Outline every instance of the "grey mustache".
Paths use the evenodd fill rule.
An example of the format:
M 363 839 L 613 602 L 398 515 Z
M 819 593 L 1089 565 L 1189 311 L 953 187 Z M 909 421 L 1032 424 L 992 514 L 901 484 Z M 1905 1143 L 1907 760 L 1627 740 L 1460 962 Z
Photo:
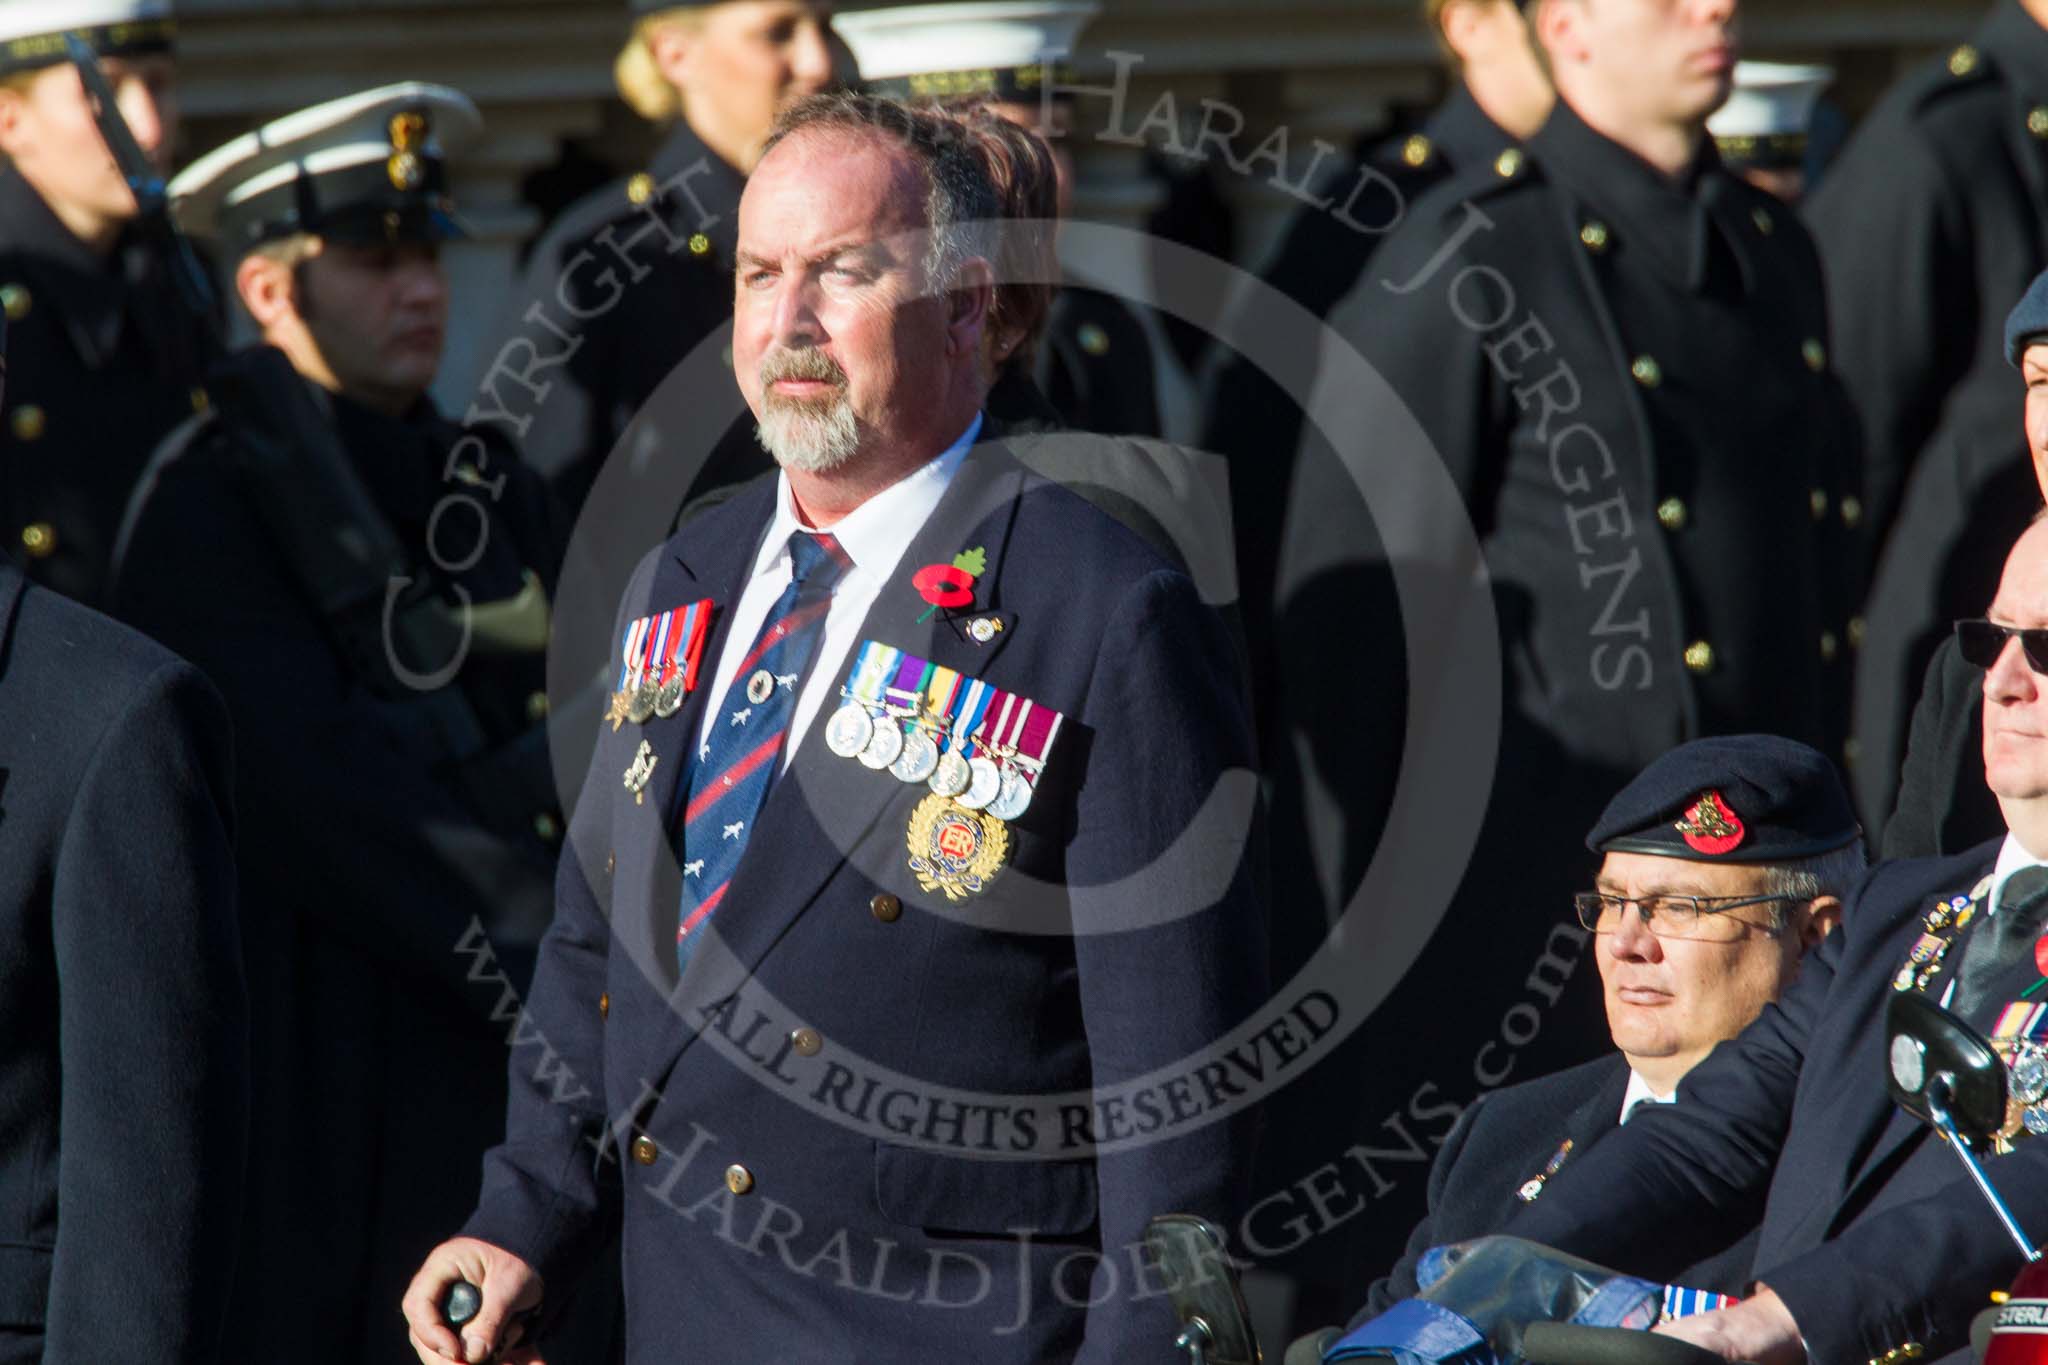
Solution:
M 844 371 L 830 356 L 815 348 L 779 349 L 765 357 L 761 365 L 761 378 L 764 386 L 784 379 L 827 382 L 844 385 L 847 378 Z

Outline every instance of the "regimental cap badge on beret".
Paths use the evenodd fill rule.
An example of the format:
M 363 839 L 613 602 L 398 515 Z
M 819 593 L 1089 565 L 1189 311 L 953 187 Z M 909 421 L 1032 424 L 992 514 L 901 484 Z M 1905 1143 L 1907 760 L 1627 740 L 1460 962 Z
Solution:
M 1718 856 L 1732 851 L 1740 846 L 1747 832 L 1742 820 L 1727 804 L 1719 792 L 1710 790 L 1702 793 L 1674 826 L 1689 847 L 1702 854 Z
M 1622 853 L 1751 864 L 1799 860 L 1853 844 L 1862 834 L 1840 774 L 1826 757 L 1808 745 L 1773 735 L 1736 735 L 1695 740 L 1679 746 L 1649 764 L 1612 799 L 1587 837 L 1587 847 L 1598 854 Z

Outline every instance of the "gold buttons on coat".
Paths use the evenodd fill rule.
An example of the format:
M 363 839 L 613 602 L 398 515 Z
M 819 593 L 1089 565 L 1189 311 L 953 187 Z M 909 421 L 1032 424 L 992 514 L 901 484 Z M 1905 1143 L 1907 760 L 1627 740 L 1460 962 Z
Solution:
M 1579 236 L 1582 243 L 1588 250 L 1596 254 L 1604 252 L 1610 244 L 1611 234 L 1607 226 L 1603 223 L 1596 220 L 1588 222 L 1582 226 Z
M 1843 497 L 1840 503 L 1840 514 L 1844 525 L 1852 529 L 1859 527 L 1863 514 L 1863 506 L 1858 498 L 1852 495 Z
M 789 1033 L 789 1041 L 792 1048 L 797 1054 L 808 1057 L 817 1055 L 822 1048 L 822 1037 L 816 1030 L 808 1027 L 798 1027 Z
M 870 902 L 870 909 L 875 919 L 883 923 L 895 923 L 902 915 L 902 904 L 899 898 L 892 894 L 884 892 L 875 894 Z
M 2038 139 L 2048 139 L 2048 106 L 2036 106 L 2028 112 L 2026 124 L 2029 133 Z
M 1948 69 L 1953 76 L 1960 77 L 1969 75 L 1977 68 L 1980 59 L 1979 54 L 1973 46 L 1965 44 L 1954 49 L 1949 58 Z
M 536 723 L 546 718 L 550 709 L 549 697 L 545 691 L 534 691 L 527 697 L 525 709 L 528 721 Z
M 605 867 L 606 875 L 609 876 L 615 873 L 616 861 L 616 857 L 615 852 L 608 852 Z
M 558 839 L 560 834 L 559 822 L 551 812 L 541 812 L 534 815 L 533 826 L 536 834 L 542 841 L 551 843 Z
M 705 233 L 694 233 L 688 240 L 688 248 L 693 255 L 702 256 L 708 254 L 712 249 L 712 241 Z
M 1695 675 L 1704 675 L 1712 671 L 1715 665 L 1715 652 L 1710 643 L 1700 640 L 1688 645 L 1683 656 L 1686 668 Z
M 1630 371 L 1633 378 L 1644 388 L 1653 389 L 1659 386 L 1662 380 L 1661 365 L 1651 356 L 1646 354 L 1638 357 L 1631 364 Z
M 29 403 L 17 409 L 12 415 L 10 426 L 14 437 L 24 441 L 35 441 L 43 435 L 47 426 L 46 412 L 40 407 Z
M 660 1155 L 658 1145 L 649 1137 L 643 1134 L 634 1138 L 630 1149 L 633 1160 L 643 1166 L 653 1166 Z
M 609 993 L 601 993 L 598 1004 L 601 1019 L 608 1019 L 609 1009 Z
M 628 181 L 626 187 L 626 195 L 630 202 L 636 206 L 645 204 L 652 196 L 655 183 L 651 175 L 644 172 L 633 175 Z
M 1421 168 L 1429 162 L 1434 150 L 1433 144 L 1427 136 L 1416 134 L 1408 138 L 1403 145 L 1401 156 L 1404 163 L 1413 168 Z
M 22 529 L 21 540 L 24 551 L 32 559 L 46 558 L 55 552 L 59 541 L 54 526 L 46 522 L 36 522 Z
M 1860 649 L 1863 643 L 1866 628 L 1864 619 L 1860 616 L 1850 617 L 1846 627 L 1846 633 L 1847 641 L 1851 649 Z
M 755 1178 L 745 1165 L 734 1163 L 726 1169 L 725 1180 L 728 1190 L 735 1195 L 746 1195 L 755 1187 Z
M 1823 520 L 1827 515 L 1829 504 L 1829 496 L 1826 490 L 1817 488 L 1810 492 L 1810 509 L 1812 517 L 1816 521 Z
M 1676 532 L 1681 530 L 1686 526 L 1688 519 L 1688 510 L 1685 503 L 1674 496 L 1666 499 L 1659 504 L 1656 510 L 1656 515 L 1659 522 L 1667 531 Z
M 1752 221 L 1760 235 L 1769 236 L 1775 231 L 1775 220 L 1766 208 L 1760 206 L 1752 209 L 1751 215 Z
M 1525 155 L 1519 148 L 1508 148 L 1500 153 L 1494 164 L 1495 172 L 1502 178 L 1512 178 L 1520 174 L 1525 164 Z
M 1809 369 L 1817 373 L 1825 369 L 1827 362 L 1827 355 L 1825 345 L 1816 338 L 1809 338 L 1802 345 L 1802 355 Z
M 0 285 L 0 309 L 9 321 L 20 321 L 28 315 L 32 308 L 32 294 L 26 286 L 14 283 Z
M 1831 631 L 1822 631 L 1819 641 L 1820 656 L 1824 663 L 1833 663 L 1837 657 L 1839 652 L 1839 644 L 1837 636 Z
M 1111 344 L 1108 334 L 1100 325 L 1090 322 L 1081 324 L 1076 333 L 1077 341 L 1083 351 L 1090 356 L 1101 357 L 1109 352 Z

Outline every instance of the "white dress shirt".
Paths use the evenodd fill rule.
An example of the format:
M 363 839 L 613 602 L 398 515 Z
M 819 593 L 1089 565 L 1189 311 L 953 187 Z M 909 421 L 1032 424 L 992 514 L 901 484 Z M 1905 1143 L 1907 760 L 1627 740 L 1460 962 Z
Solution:
M 1625 1124 L 1638 1106 L 1645 1104 L 1670 1104 L 1676 1101 L 1675 1092 L 1671 1094 L 1658 1094 L 1640 1074 L 1631 1068 L 1622 1106 L 1619 1121 Z
M 872 497 L 828 530 L 853 562 L 835 587 L 816 654 L 793 711 L 791 733 L 801 740 L 826 702 L 835 694 L 860 627 L 883 587 L 894 578 L 904 555 L 940 501 L 984 423 L 978 412 L 964 433 L 941 454 Z M 778 474 L 775 512 L 757 549 L 753 569 L 733 609 L 732 625 L 720 653 L 698 737 L 700 757 L 714 724 L 726 719 L 721 709 L 742 661 L 754 645 L 770 610 L 791 583 L 790 535 L 798 531 L 819 531 L 799 518 L 786 471 Z M 779 771 L 786 771 L 799 745 L 789 741 L 782 749 Z

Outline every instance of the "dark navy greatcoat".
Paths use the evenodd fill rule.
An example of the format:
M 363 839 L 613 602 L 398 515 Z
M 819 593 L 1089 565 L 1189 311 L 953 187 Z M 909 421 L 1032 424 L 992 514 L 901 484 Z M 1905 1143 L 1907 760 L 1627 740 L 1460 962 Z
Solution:
M 1358 1128 L 1368 1131 L 1429 1081 L 1450 1089 L 1508 1077 L 1472 1075 L 1504 1012 L 1526 1002 L 1545 1016 L 1512 1079 L 1576 1064 L 1611 1048 L 1594 992 L 1531 991 L 1555 959 L 1587 956 L 1569 901 L 1595 871 L 1583 838 L 1612 794 L 1670 746 L 1704 735 L 1767 730 L 1840 754 L 1852 599 L 1836 506 L 1849 478 L 1853 415 L 1828 364 L 1826 315 L 1813 245 L 1785 205 L 1726 172 L 1708 141 L 1685 176 L 1671 179 L 1588 125 L 1563 101 L 1528 143 L 1461 171 L 1414 204 L 1329 323 L 1385 384 L 1319 379 L 1328 439 L 1364 463 L 1356 472 L 1305 432 L 1282 551 L 1276 658 L 1284 739 L 1304 770 L 1276 796 L 1275 850 L 1307 833 L 1307 853 L 1275 858 L 1276 908 L 1319 905 L 1330 918 L 1354 896 L 1380 844 L 1410 724 L 1429 725 L 1434 694 L 1412 691 L 1405 631 L 1426 642 L 1443 632 L 1392 589 L 1395 566 L 1427 585 L 1482 580 L 1494 613 L 1498 656 L 1457 660 L 1458 677 L 1498 670 L 1500 743 L 1448 770 L 1484 820 L 1445 925 L 1376 1015 L 1372 1027 L 1427 1041 L 1394 1057 L 1361 1056 Z M 1403 1233 L 1422 1212 L 1411 1204 L 1380 1214 Z M 1495 718 L 1456 715 L 1434 724 L 1467 733 Z M 1459 560 L 1460 536 L 1476 540 L 1482 565 Z
M 1862 418 L 1869 543 L 1877 553 L 1856 680 L 1857 765 L 1850 774 L 1867 824 L 1891 808 L 1911 708 L 1928 660 L 1954 617 L 1979 614 L 1994 593 L 2006 553 L 2040 504 L 2020 419 L 2025 386 L 2004 357 L 2003 322 L 2048 259 L 2048 30 L 2016 0 L 1995 0 L 1968 41 L 1928 61 L 1900 80 L 1869 115 L 1803 206 L 1825 262 L 1837 368 Z
M 207 345 L 201 323 L 187 312 L 155 257 L 128 236 L 102 257 L 73 235 L 19 173 L 0 169 L 0 305 L 7 317 L 10 370 L 0 417 L 0 547 L 17 556 L 33 580 L 94 606 L 102 605 L 115 537 L 132 488 L 158 441 L 205 402 L 198 390 Z
M 1245 1195 L 1249 1133 L 1242 1117 L 1201 1126 L 1119 1107 L 1098 1135 L 1126 1138 L 1135 1124 L 1159 1140 L 1094 1155 L 1065 1145 L 1073 1129 L 1038 1131 L 1047 1159 L 1004 1159 L 1033 1137 L 1005 1116 L 954 1124 L 925 1097 L 934 1086 L 997 1096 L 1079 1095 L 1161 1069 L 1177 1074 L 1262 998 L 1264 937 L 1248 789 L 1216 826 L 1189 827 L 1221 773 L 1250 766 L 1249 724 L 1227 633 L 1181 572 L 1135 536 L 1067 491 L 1030 479 L 997 440 L 970 452 L 859 631 L 1066 714 L 1035 801 L 1010 827 L 1010 861 L 981 894 L 957 905 L 921 888 L 907 865 L 906 826 L 926 791 L 831 754 L 822 741 L 830 699 L 768 795 L 710 935 L 677 982 L 678 848 L 667 831 L 688 776 L 713 665 L 676 717 L 602 728 L 559 873 L 557 917 L 544 943 L 527 1014 L 537 1046 L 514 1048 L 506 1142 L 488 1158 L 481 1205 L 465 1231 L 514 1251 L 543 1272 L 550 1300 L 573 1287 L 585 1249 L 622 1218 L 628 1362 L 801 1360 L 1172 1361 L 1175 1326 L 1154 1281 L 1137 1293 L 1132 1250 L 1151 1215 L 1181 1209 L 1231 1222 Z M 777 494 L 767 479 L 700 513 L 640 566 L 618 622 L 709 597 L 716 605 L 704 659 L 716 661 Z M 973 608 L 927 621 L 910 575 L 977 545 L 987 553 Z M 960 625 L 982 611 L 1006 623 L 989 644 L 974 644 Z M 638 797 L 625 779 L 643 743 L 654 767 Z M 1187 852 L 1144 868 L 1186 832 Z
M 1997 801 L 1986 785 L 1982 750 L 1983 670 L 1965 661 L 1952 635 L 1941 644 L 1928 664 L 1920 695 L 1914 708 L 1905 759 L 1900 770 L 1897 801 L 1883 828 L 1882 848 L 1886 860 L 1953 854 L 2001 833 L 2005 822 Z
M 0 1361 L 8 1365 L 93 1365 L 116 1360 L 172 1365 L 219 1360 L 242 1194 L 248 1108 L 248 1019 L 235 905 L 228 719 L 220 698 L 197 671 L 135 633 L 27 581 L 0 555 L 0 1040 Z
M 673 369 L 733 317 L 733 266 L 743 174 L 713 153 L 685 122 L 679 122 L 645 170 L 607 185 L 569 206 L 536 244 L 503 317 L 500 345 L 524 343 L 535 349 L 512 354 L 508 363 L 524 372 L 528 358 L 541 364 L 531 377 L 540 394 L 501 374 L 486 376 L 486 386 L 509 413 L 521 452 L 571 513 L 580 509 L 605 461 Z M 753 437 L 753 419 L 744 415 L 716 440 L 690 489 L 693 496 L 744 480 L 773 466 Z M 677 448 L 701 449 L 708 440 L 702 417 L 674 406 L 643 417 L 636 448 L 672 455 Z
M 1900 1351 L 1965 1360 L 1970 1320 L 2020 1270 L 2020 1254 L 1943 1142 L 1891 1104 L 1886 1091 L 1885 1010 L 1894 982 L 1934 900 L 1973 893 L 1995 864 L 1996 842 L 1953 857 L 1884 863 L 1866 879 L 1844 912 L 1841 928 L 1807 959 L 1798 981 L 1743 1034 L 1718 1048 L 1681 1082 L 1679 1103 L 1638 1116 L 1584 1160 L 1571 1163 L 1507 1230 L 1638 1275 L 1667 1276 L 1747 1227 L 1760 1224 L 1754 1274 L 1785 1300 L 1815 1361 L 1857 1362 Z M 2024 1229 L 2048 1229 L 2048 1143 L 2023 1138 L 2012 1154 L 1992 1160 L 1989 1171 Z M 2014 999 L 2040 976 L 2030 955 L 1990 992 L 1998 1003 Z M 1925 990 L 1938 1000 L 1981 917 L 1957 939 Z M 1988 1033 L 1992 1018 L 1968 1020 Z
M 410 1272 L 472 1200 L 480 1157 L 497 1136 L 510 1008 L 500 1006 L 506 981 L 523 982 L 549 911 L 552 868 L 561 833 L 556 798 L 544 771 L 537 790 L 497 767 L 531 730 L 545 676 L 539 653 L 470 648 L 455 681 L 415 692 L 368 677 L 312 601 L 243 462 L 234 413 L 223 410 L 164 453 L 138 494 L 114 591 L 121 615 L 199 665 L 223 692 L 236 725 L 242 836 L 238 860 L 256 1032 L 256 1145 L 245 1244 L 253 1249 L 238 1292 L 230 1357 L 255 1360 L 286 1333 L 304 1334 L 292 1356 L 308 1365 L 399 1365 L 410 1349 L 389 1330 Z M 502 486 L 446 477 L 462 433 L 424 403 L 404 421 L 322 396 L 342 452 L 416 573 L 447 599 L 497 604 L 519 592 L 528 569 L 541 592 L 558 545 L 553 509 L 538 481 L 503 444 L 470 458 L 472 475 Z M 489 518 L 479 539 L 466 508 L 429 530 L 444 497 L 472 495 Z M 308 1300 L 296 1291 L 311 1274 L 329 1287 Z M 478 751 L 463 755 L 465 729 Z

